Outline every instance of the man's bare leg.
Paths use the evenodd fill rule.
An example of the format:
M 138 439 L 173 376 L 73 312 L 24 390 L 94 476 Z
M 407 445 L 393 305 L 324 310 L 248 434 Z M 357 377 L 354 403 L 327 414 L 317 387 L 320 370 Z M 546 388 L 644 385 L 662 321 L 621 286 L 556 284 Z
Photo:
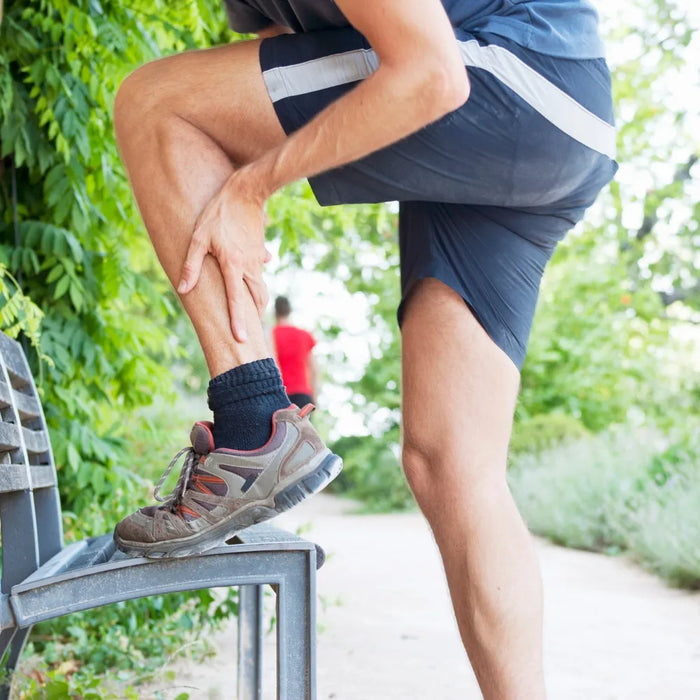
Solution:
M 433 528 L 443 555 L 462 635 L 487 698 L 541 697 L 539 584 L 527 534 L 508 495 L 504 478 L 505 453 L 518 380 L 516 371 L 485 336 L 456 295 L 426 282 L 414 293 L 404 320 L 405 465 L 414 491 Z M 177 284 L 196 218 L 236 166 L 249 162 L 285 138 L 263 86 L 257 55 L 257 41 L 206 51 L 182 54 L 142 67 L 125 82 L 114 107 L 117 137 L 144 220 L 162 265 L 173 283 Z M 245 362 L 268 356 L 257 313 L 251 299 L 246 310 L 250 341 L 237 344 L 231 332 L 222 278 L 217 263 L 209 257 L 198 286 L 182 299 L 200 339 L 212 376 Z M 433 363 L 438 349 L 443 361 Z
M 343 462 L 321 442 L 305 411 L 292 407 L 266 343 L 259 314 L 265 297 L 259 270 L 251 266 L 263 261 L 262 207 L 255 210 L 221 208 L 221 234 L 235 218 L 239 229 L 255 226 L 255 250 L 227 251 L 205 259 L 198 284 L 181 298 L 198 334 L 212 377 L 207 394 L 214 417 L 213 425 L 198 421 L 191 431 L 192 450 L 184 454 L 183 472 L 172 494 L 161 498 L 162 506 L 141 508 L 116 524 L 114 539 L 120 550 L 134 556 L 159 557 L 189 556 L 217 546 L 238 531 L 293 507 L 302 499 L 325 487 L 339 472 Z M 258 62 L 258 41 L 203 51 L 177 55 L 142 67 L 125 81 L 115 103 L 115 123 L 118 141 L 141 212 L 159 259 L 172 283 L 179 286 L 186 256 L 199 215 L 226 182 L 231 183 L 235 165 L 244 165 L 285 139 L 265 90 Z M 231 310 L 224 283 L 226 271 L 238 271 L 235 310 Z M 238 450 L 233 465 L 228 450 Z M 241 318 L 245 324 L 245 339 L 241 331 Z M 268 440 L 273 431 L 279 440 Z M 237 323 L 232 332 L 232 315 Z
M 510 360 L 489 338 L 458 294 L 434 278 L 421 281 L 410 295 L 402 326 L 403 354 L 403 457 L 406 474 L 417 500 L 429 522 L 442 555 L 460 633 L 486 700 L 537 700 L 545 697 L 542 663 L 542 604 L 541 581 L 531 538 L 515 506 L 506 483 L 506 456 L 519 380 L 518 372 Z
M 196 220 L 204 207 L 230 176 L 235 166 L 249 162 L 284 140 L 284 134 L 265 90 L 258 62 L 258 40 L 208 50 L 183 53 L 145 65 L 130 76 L 120 88 L 115 105 L 114 119 L 118 142 L 144 222 L 163 268 L 174 285 L 178 283 Z M 211 375 L 215 376 L 240 364 L 269 356 L 258 314 L 251 298 L 246 299 L 246 319 L 250 339 L 241 345 L 232 336 L 222 276 L 218 264 L 209 256 L 196 289 L 181 298 L 197 332 Z

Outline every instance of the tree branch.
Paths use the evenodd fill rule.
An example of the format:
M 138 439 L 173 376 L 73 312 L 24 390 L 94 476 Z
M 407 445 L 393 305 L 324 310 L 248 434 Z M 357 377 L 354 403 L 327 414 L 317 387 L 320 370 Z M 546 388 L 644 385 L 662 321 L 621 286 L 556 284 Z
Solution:
M 677 301 L 685 301 L 696 294 L 700 293 L 700 281 L 697 281 L 693 286 L 685 288 L 676 288 L 669 292 L 659 292 L 659 295 L 664 306 L 668 306 Z

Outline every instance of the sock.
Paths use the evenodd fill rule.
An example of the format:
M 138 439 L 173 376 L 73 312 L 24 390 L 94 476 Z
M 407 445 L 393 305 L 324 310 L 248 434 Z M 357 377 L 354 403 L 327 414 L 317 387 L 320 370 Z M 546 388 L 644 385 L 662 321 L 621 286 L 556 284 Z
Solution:
M 270 436 L 272 428 L 271 417 L 275 411 L 290 405 L 278 368 L 271 357 L 238 366 L 215 377 L 210 381 L 208 389 L 208 404 L 214 415 L 214 425 L 213 434 L 215 447 L 245 450 L 257 449 L 266 443 Z

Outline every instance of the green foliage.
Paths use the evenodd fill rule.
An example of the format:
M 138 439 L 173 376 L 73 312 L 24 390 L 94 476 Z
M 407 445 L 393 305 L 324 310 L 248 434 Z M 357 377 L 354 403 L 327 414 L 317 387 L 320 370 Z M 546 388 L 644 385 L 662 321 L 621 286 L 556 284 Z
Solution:
M 568 237 L 555 254 L 546 274 L 527 361 L 523 373 L 519 418 L 557 410 L 580 419 L 590 430 L 600 430 L 613 423 L 626 421 L 630 410 L 656 422 L 672 421 L 698 409 L 698 373 L 691 361 L 691 351 L 677 342 L 700 300 L 696 271 L 700 251 L 697 230 L 699 214 L 696 197 L 698 145 L 696 137 L 688 131 L 687 101 L 674 99 L 673 86 L 692 75 L 692 67 L 685 65 L 693 30 L 673 2 L 640 0 L 626 9 L 626 15 L 607 19 L 611 24 L 610 50 L 618 121 L 620 172 L 589 216 L 587 224 Z
M 0 265 L 0 327 L 4 333 L 13 338 L 17 338 L 22 333 L 34 349 L 38 348 L 40 335 L 39 329 L 43 314 L 30 298 L 25 295 L 16 279 L 10 274 L 5 266 Z
M 700 468 L 697 463 L 700 452 L 700 426 L 695 426 L 688 434 L 672 442 L 668 448 L 659 454 L 653 455 L 647 467 L 645 497 L 632 516 L 626 544 L 635 555 L 650 568 L 674 584 L 683 587 L 700 589 L 700 508 Z
M 510 455 L 518 455 L 524 453 L 538 453 L 546 449 L 578 440 L 589 435 L 589 432 L 580 421 L 568 415 L 556 412 L 544 414 L 538 414 L 529 419 L 521 420 L 515 424 L 510 444 Z
M 4 330 L 14 335 L 22 328 L 34 348 L 30 356 L 44 404 L 58 470 L 67 540 L 110 531 L 115 521 L 143 503 L 150 485 L 136 459 L 132 435 L 147 432 L 132 419 L 135 411 L 158 395 L 172 401 L 176 393 L 168 366 L 182 353 L 172 342 L 171 326 L 179 311 L 142 230 L 112 134 L 112 104 L 119 82 L 135 66 L 160 55 L 224 40 L 226 32 L 221 5 L 202 1 L 156 7 L 151 3 L 37 1 L 8 3 L 0 32 L 0 272 L 0 319 Z M 202 632 L 236 611 L 234 596 L 215 603 L 210 591 L 193 594 L 176 594 L 80 614 L 36 627 L 33 646 L 56 666 L 75 655 L 94 672 L 111 667 L 153 668 L 192 634 Z M 76 682 L 57 679 L 47 697 L 59 696 Z
M 370 436 L 349 436 L 341 438 L 334 443 L 332 449 L 343 457 L 345 466 L 343 471 L 334 484 L 334 488 L 343 492 L 351 498 L 355 498 L 363 502 L 365 510 L 369 512 L 382 512 L 415 508 L 415 503 L 406 481 L 396 453 L 398 446 L 398 425 L 379 440 Z
M 586 245 L 590 237 L 598 237 L 600 231 L 590 227 L 584 234 L 562 245 L 553 260 L 544 282 L 528 355 L 522 374 L 522 386 L 518 415 L 521 419 L 558 410 L 579 419 L 589 430 L 600 430 L 613 423 L 624 422 L 631 408 L 657 421 L 663 419 L 675 394 L 677 409 L 690 408 L 688 386 L 698 382 L 691 374 L 674 374 L 677 363 L 683 361 L 682 349 L 672 340 L 669 322 L 661 319 L 663 308 L 659 296 L 647 289 L 630 293 L 624 267 L 617 254 Z
M 170 336 L 167 321 L 175 314 L 172 298 L 141 232 L 125 175 L 120 166 L 111 126 L 111 105 L 118 83 L 131 68 L 152 57 L 222 37 L 223 20 L 201 2 L 152 15 L 148 2 L 125 7 L 118 4 L 38 2 L 8 4 L 0 35 L 4 49 L 0 55 L 0 142 L 7 167 L 2 178 L 3 217 L 0 221 L 0 261 L 22 279 L 23 292 L 44 312 L 39 350 L 51 360 L 46 379 L 40 383 L 60 475 L 63 507 L 83 516 L 69 521 L 69 535 L 93 534 L 105 526 L 104 517 L 85 517 L 89 509 L 112 520 L 132 507 L 128 495 L 137 480 L 122 469 L 124 413 L 149 401 L 169 385 Z M 16 167 L 18 202 L 13 206 L 9 181 L 12 167 Z M 16 239 L 13 217 L 19 218 Z
M 399 463 L 400 419 L 400 339 L 395 314 L 399 302 L 398 255 L 396 239 L 389 233 L 396 223 L 395 218 L 387 211 L 374 232 L 358 231 L 345 236 L 346 247 L 331 249 L 321 267 L 331 258 L 348 271 L 345 281 L 348 292 L 361 294 L 370 301 L 371 357 L 361 377 L 349 385 L 353 392 L 353 407 L 363 416 L 368 435 L 343 437 L 333 445 L 333 449 L 344 458 L 345 467 L 334 487 L 361 501 L 369 511 L 403 510 L 416 507 Z
M 86 666 L 90 673 L 114 673 L 121 670 L 132 670 L 143 679 L 153 674 L 177 649 L 189 647 L 198 639 L 204 644 L 209 633 L 237 612 L 237 598 L 232 591 L 204 590 L 124 602 L 101 608 L 97 615 L 93 612 L 77 613 L 66 617 L 61 631 L 50 625 L 39 625 L 34 635 L 33 648 L 48 665 L 58 665 L 68 659 L 79 660 L 81 666 Z
M 615 433 L 605 434 L 571 443 L 537 454 L 523 454 L 512 461 L 509 477 L 511 488 L 521 511 L 533 531 L 548 537 L 558 544 L 584 549 L 599 550 L 621 549 L 625 546 L 624 527 L 620 526 L 627 504 L 631 504 L 644 486 L 649 453 L 656 442 L 656 450 L 660 450 L 660 435 L 620 430 Z
M 633 557 L 674 584 L 691 588 L 700 588 L 700 548 L 697 541 L 700 530 L 700 469 L 696 460 L 700 450 L 700 424 L 692 423 L 686 432 L 669 439 L 656 430 L 625 427 L 534 455 L 522 455 L 514 459 L 509 475 L 510 485 L 520 509 L 532 530 L 565 546 L 608 552 L 628 551 Z
M 20 676 L 14 683 L 11 697 L 15 700 L 65 700 L 69 698 L 78 698 L 82 700 L 137 700 L 139 696 L 131 686 L 115 688 L 105 686 L 102 678 L 71 672 L 66 673 L 63 669 L 43 671 L 36 668 L 31 675 Z
M 51 360 L 39 353 L 40 334 L 39 327 L 44 316 L 42 312 L 22 290 L 17 280 L 12 276 L 4 265 L 0 264 L 0 330 L 10 337 L 27 341 L 29 346 L 38 354 L 39 374 L 43 377 L 44 362 Z M 24 347 L 28 347 L 26 342 Z

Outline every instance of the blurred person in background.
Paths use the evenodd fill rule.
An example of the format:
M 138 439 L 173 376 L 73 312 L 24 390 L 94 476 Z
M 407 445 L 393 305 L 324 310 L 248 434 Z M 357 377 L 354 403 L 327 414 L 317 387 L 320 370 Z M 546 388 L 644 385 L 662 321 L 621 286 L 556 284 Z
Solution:
M 279 295 L 275 300 L 275 325 L 272 331 L 272 345 L 286 391 L 292 403 L 302 407 L 310 403 L 315 403 L 318 395 L 318 368 L 313 353 L 316 342 L 311 333 L 290 323 L 291 305 L 287 297 Z

